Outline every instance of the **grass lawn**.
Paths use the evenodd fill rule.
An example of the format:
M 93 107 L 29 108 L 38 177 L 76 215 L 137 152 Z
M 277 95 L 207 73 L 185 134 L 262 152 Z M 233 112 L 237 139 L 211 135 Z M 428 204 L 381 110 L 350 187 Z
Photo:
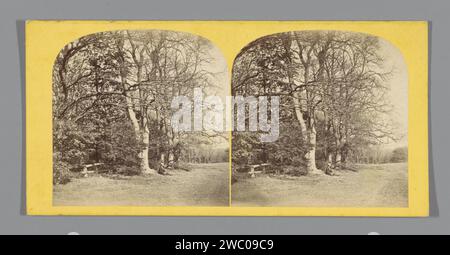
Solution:
M 96 175 L 85 178 L 74 179 L 70 182 L 64 185 L 55 185 L 53 195 L 53 205 L 58 206 L 173 206 L 229 206 L 229 167 L 228 163 L 215 163 L 213 164 L 194 164 L 191 171 L 175 170 L 170 170 L 168 176 L 156 175 L 149 176 L 111 177 Z
M 396 163 L 394 164 L 364 165 L 358 165 L 354 166 L 358 171 L 353 171 L 345 170 L 336 172 L 340 176 L 317 175 L 319 176 L 303 176 L 297 177 L 260 175 L 255 178 L 240 179 L 232 185 L 232 206 L 287 206 L 346 207 L 408 207 L 408 192 L 407 163 Z

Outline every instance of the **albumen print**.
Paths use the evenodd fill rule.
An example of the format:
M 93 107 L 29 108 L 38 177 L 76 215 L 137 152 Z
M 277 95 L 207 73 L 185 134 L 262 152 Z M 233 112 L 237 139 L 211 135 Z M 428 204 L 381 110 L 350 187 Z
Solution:
M 53 68 L 53 181 L 54 185 L 53 200 L 54 205 L 102 205 L 193 206 L 229 206 L 228 134 L 223 132 L 208 132 L 201 129 L 194 132 L 175 131 L 171 122 L 179 105 L 173 105 L 173 99 L 177 97 L 191 98 L 195 89 L 206 94 L 222 96 L 228 91 L 225 60 L 218 49 L 206 39 L 187 33 L 159 30 L 146 30 L 140 31 L 121 30 L 97 33 L 85 36 L 66 45 L 59 53 Z
M 26 27 L 26 119 L 27 213 L 33 215 L 229 216 L 334 216 L 420 217 L 428 215 L 428 29 L 426 22 L 391 21 L 387 22 L 327 21 L 28 21 Z
M 295 31 L 266 36 L 251 43 L 240 52 L 234 63 L 232 86 L 234 95 L 247 95 L 271 97 L 276 96 L 280 98 L 279 116 L 280 132 L 278 139 L 273 142 L 262 142 L 255 138 L 258 134 L 254 132 L 234 132 L 232 140 L 233 144 L 232 155 L 233 169 L 232 204 L 239 206 L 304 206 L 407 207 L 408 200 L 407 85 L 407 68 L 400 52 L 393 45 L 378 37 L 359 33 L 323 30 L 319 31 Z

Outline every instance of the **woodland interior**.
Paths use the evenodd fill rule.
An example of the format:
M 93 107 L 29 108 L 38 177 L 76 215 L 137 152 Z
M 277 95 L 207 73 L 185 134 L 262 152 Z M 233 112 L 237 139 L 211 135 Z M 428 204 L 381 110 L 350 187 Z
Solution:
M 234 61 L 232 80 L 232 95 L 279 96 L 280 106 L 279 112 L 280 134 L 277 141 L 270 143 L 261 143 L 256 132 L 233 132 L 232 143 L 232 166 L 233 172 L 232 205 L 255 206 L 382 206 L 405 207 L 408 201 L 407 162 L 408 158 L 407 137 L 407 71 L 400 52 L 388 42 L 371 35 L 339 31 L 294 31 L 261 37 L 244 47 Z
M 193 89 L 198 87 L 205 94 L 222 96 L 229 86 L 226 80 L 226 63 L 217 48 L 204 38 L 186 33 L 156 30 L 130 31 L 123 30 L 105 32 L 88 35 L 66 45 L 60 52 L 55 62 L 53 72 L 53 161 L 54 205 L 112 204 L 127 205 L 208 205 L 223 206 L 228 205 L 229 183 L 229 159 L 228 134 L 216 132 L 175 132 L 171 124 L 171 117 L 174 111 L 171 107 L 172 98 L 179 96 L 192 97 Z
M 206 39 L 189 33 L 160 30 L 116 30 L 87 35 L 66 45 L 57 55 L 53 70 L 53 205 L 198 206 L 305 206 L 408 207 L 408 142 L 407 69 L 400 51 L 389 42 L 372 35 L 340 31 L 293 31 L 261 37 L 245 46 L 235 58 L 230 80 L 226 62 L 219 49 Z M 259 139 L 262 131 L 182 131 L 174 129 L 172 117 L 176 111 L 172 104 L 175 97 L 193 98 L 195 89 L 200 89 L 205 96 L 216 96 L 223 99 L 229 95 L 231 85 L 231 96 L 269 97 L 278 97 L 279 136 L 275 141 L 265 142 Z M 252 112 L 250 105 L 244 105 L 246 127 L 254 113 L 260 119 L 261 113 Z M 274 118 L 268 111 L 269 123 Z M 195 115 L 195 106 L 189 112 Z

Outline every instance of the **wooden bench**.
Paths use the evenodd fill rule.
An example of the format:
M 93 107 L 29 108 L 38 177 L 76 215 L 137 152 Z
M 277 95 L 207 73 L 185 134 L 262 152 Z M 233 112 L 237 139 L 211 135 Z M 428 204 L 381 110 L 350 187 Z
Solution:
M 87 176 L 91 173 L 93 173 L 96 171 L 89 171 L 89 168 L 94 167 L 96 167 L 100 165 L 102 165 L 105 163 L 95 163 L 91 164 L 87 164 L 83 166 L 83 171 L 82 169 L 81 173 L 83 176 L 84 177 L 89 177 Z
M 249 172 L 248 172 L 251 178 L 255 178 L 257 173 L 261 173 L 263 172 L 265 167 L 270 166 L 270 164 L 268 163 L 262 163 L 264 164 L 250 165 L 249 164 L 250 170 Z M 255 169 L 260 168 L 261 168 L 262 166 L 263 170 L 258 171 Z

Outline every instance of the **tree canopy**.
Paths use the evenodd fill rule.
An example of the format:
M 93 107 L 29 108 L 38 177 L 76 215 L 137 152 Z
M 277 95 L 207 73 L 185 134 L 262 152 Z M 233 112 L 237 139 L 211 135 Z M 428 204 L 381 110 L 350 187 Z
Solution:
M 318 166 L 328 173 L 335 169 L 340 168 L 361 148 L 381 143 L 387 139 L 396 139 L 387 115 L 392 107 L 386 96 L 389 91 L 387 84 L 391 74 L 391 69 L 385 65 L 385 58 L 380 52 L 380 39 L 371 35 L 336 31 L 299 31 L 282 33 L 263 37 L 251 43 L 242 50 L 233 63 L 232 88 L 233 95 L 255 95 L 280 96 L 280 139 L 273 144 L 265 144 L 253 139 L 253 135 L 237 132 L 233 133 L 233 162 L 237 165 L 247 162 L 276 162 L 280 164 L 295 165 L 309 173 L 320 173 Z
M 118 166 L 133 166 L 137 172 L 151 174 L 161 170 L 161 165 L 165 168 L 176 167 L 182 153 L 190 150 L 190 146 L 196 146 L 187 142 L 192 136 L 206 144 L 215 142 L 200 133 L 192 134 L 173 131 L 170 119 L 172 114 L 171 103 L 173 97 L 182 95 L 192 96 L 193 88 L 201 88 L 213 93 L 216 87 L 227 86 L 220 83 L 208 66 L 217 62 L 214 46 L 204 38 L 185 33 L 155 30 L 146 31 L 113 31 L 88 35 L 66 45 L 57 56 L 53 71 L 53 143 L 55 167 L 54 172 L 56 176 L 61 176 L 60 172 L 67 168 L 92 162 L 104 162 Z

